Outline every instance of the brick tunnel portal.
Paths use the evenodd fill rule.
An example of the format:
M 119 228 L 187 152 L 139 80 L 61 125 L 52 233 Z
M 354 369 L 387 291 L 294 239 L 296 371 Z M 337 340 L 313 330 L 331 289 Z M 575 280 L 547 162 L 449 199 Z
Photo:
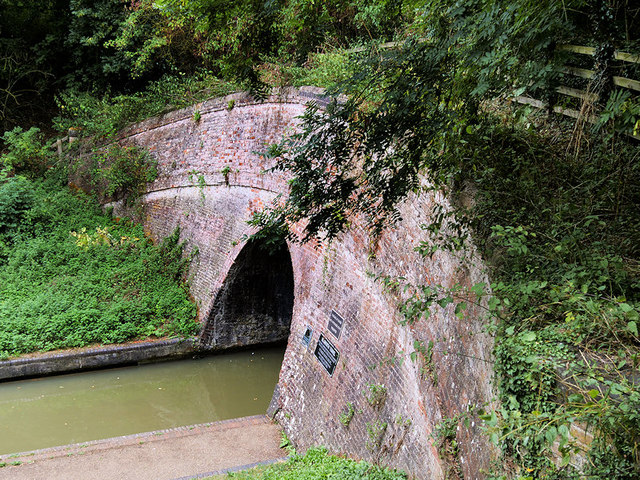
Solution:
M 213 307 L 204 327 L 202 338 L 203 345 L 215 349 L 286 342 L 290 331 L 294 300 L 294 279 L 291 258 L 286 242 L 281 240 L 274 245 L 258 240 L 248 242 L 238 255 L 214 301 Z

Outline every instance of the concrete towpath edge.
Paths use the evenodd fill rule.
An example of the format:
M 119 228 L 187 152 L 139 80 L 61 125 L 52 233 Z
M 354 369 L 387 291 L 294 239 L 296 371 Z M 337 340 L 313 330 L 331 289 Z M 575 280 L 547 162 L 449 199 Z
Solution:
M 173 480 L 179 478 L 200 478 L 251 467 L 262 463 L 282 460 L 286 456 L 279 446 L 280 429 L 264 415 L 245 417 L 129 435 L 0 456 L 0 462 L 6 465 L 0 469 L 0 479 L 47 479 L 128 479 Z

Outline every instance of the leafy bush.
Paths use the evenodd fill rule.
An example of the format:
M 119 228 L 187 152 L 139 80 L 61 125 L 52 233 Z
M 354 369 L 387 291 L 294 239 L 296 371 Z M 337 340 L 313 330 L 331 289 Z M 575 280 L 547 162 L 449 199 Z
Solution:
M 183 248 L 177 231 L 160 246 L 154 246 L 145 236 L 142 228 L 126 220 L 112 219 L 102 214 L 92 200 L 46 183 L 12 180 L 24 190 L 33 192 L 32 204 L 21 206 L 21 234 L 5 249 L 6 263 L 0 267 L 0 350 L 5 356 L 63 348 L 78 347 L 95 343 L 117 343 L 135 339 L 171 335 L 189 336 L 195 333 L 198 327 L 195 318 L 196 307 L 191 301 L 182 280 L 188 260 L 183 257 Z
M 146 150 L 136 147 L 123 147 L 116 144 L 101 149 L 97 149 L 93 156 L 93 167 L 90 173 L 93 184 L 97 189 L 97 193 L 103 198 L 119 199 L 126 198 L 127 202 L 131 203 L 143 193 L 147 184 L 157 178 L 157 163 Z
M 31 183 L 23 177 L 13 177 L 0 184 L 0 238 L 8 239 L 17 233 L 22 223 L 27 212 L 32 206 L 34 202 L 34 195 Z
M 48 160 L 52 155 L 51 150 L 45 145 L 39 128 L 33 127 L 26 131 L 19 127 L 15 127 L 13 130 L 5 132 L 1 138 L 8 151 L 0 157 L 0 166 L 10 170 L 29 170 L 34 172 L 43 171 L 46 166 Z
M 355 63 L 350 60 L 349 54 L 344 51 L 338 50 L 327 52 L 310 53 L 308 59 L 303 68 L 300 69 L 294 80 L 294 86 L 300 86 L 311 85 L 326 88 L 332 87 L 339 83 L 344 81 L 355 74 Z

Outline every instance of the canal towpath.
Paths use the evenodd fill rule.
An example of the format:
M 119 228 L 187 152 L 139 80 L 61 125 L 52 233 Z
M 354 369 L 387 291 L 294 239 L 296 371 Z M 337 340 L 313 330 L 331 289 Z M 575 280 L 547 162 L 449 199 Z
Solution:
M 280 428 L 263 415 L 242 418 L 131 435 L 16 454 L 0 456 L 0 464 L 6 464 L 0 471 L 0 480 L 129 480 L 169 480 L 198 478 L 244 466 L 273 462 L 284 458 L 286 454 L 280 447 Z

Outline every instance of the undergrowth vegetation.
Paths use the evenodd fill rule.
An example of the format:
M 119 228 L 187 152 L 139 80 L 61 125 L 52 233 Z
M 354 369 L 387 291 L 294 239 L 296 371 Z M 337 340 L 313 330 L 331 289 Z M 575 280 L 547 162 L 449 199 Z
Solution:
M 77 129 L 82 136 L 110 137 L 123 128 L 131 124 L 162 113 L 189 106 L 207 99 L 232 93 L 241 89 L 241 83 L 221 80 L 207 70 L 189 75 L 179 74 L 168 74 L 156 81 L 150 82 L 143 90 L 130 94 L 102 94 L 74 89 L 69 89 L 60 93 L 56 99 L 60 114 L 53 119 L 53 126 L 59 131 L 64 132 L 70 128 Z
M 311 448 L 303 455 L 295 454 L 283 463 L 278 463 L 268 466 L 229 474 L 223 478 L 242 480 L 320 480 L 324 479 L 341 480 L 351 480 L 355 479 L 368 480 L 403 480 L 408 477 L 401 472 L 373 465 L 363 461 L 357 462 L 353 460 L 328 454 L 327 450 L 323 448 Z
M 459 171 L 461 181 L 472 181 L 476 191 L 474 207 L 465 212 L 459 208 L 457 220 L 470 227 L 490 264 L 492 281 L 490 308 L 496 330 L 495 369 L 498 374 L 502 408 L 484 415 L 491 438 L 508 455 L 517 458 L 532 477 L 573 475 L 568 463 L 576 450 L 568 431 L 575 421 L 596 437 L 585 472 L 595 478 L 633 478 L 638 474 L 640 439 L 640 397 L 636 376 L 640 362 L 640 337 L 637 330 L 640 307 L 639 229 L 640 175 L 637 147 L 622 139 L 616 145 L 616 156 L 612 159 L 610 146 L 583 147 L 578 155 L 566 151 L 568 137 L 550 135 L 563 129 L 558 124 L 542 135 L 520 125 L 503 125 L 498 119 L 483 123 L 478 133 L 464 136 L 467 141 L 450 153 L 465 160 L 465 172 Z M 557 469 L 549 459 L 552 445 L 557 441 L 562 462 Z M 607 455 L 616 455 L 616 462 L 602 462 Z
M 177 231 L 157 247 L 145 236 L 142 228 L 125 219 L 115 219 L 101 213 L 94 199 L 82 194 L 74 194 L 52 178 L 45 180 L 31 180 L 18 176 L 4 181 L 0 186 L 0 355 L 4 358 L 30 352 L 77 347 L 99 343 L 118 343 L 130 340 L 171 335 L 189 336 L 196 332 L 195 307 L 182 280 L 187 260 L 182 257 L 183 248 Z

